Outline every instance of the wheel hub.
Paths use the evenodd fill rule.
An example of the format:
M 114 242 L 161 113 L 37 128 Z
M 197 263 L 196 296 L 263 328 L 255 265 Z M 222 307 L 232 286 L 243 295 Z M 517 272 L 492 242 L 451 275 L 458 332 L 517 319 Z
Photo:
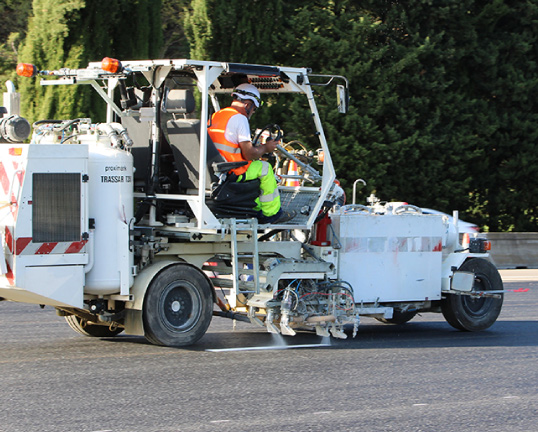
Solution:
M 186 281 L 176 282 L 170 284 L 164 289 L 159 303 L 159 307 L 161 311 L 160 315 L 163 323 L 166 327 L 175 332 L 183 332 L 187 331 L 195 325 L 198 320 L 200 313 L 200 306 L 201 300 L 196 289 Z
M 482 298 L 476 298 L 465 296 L 462 299 L 463 306 L 465 307 L 469 314 L 477 318 L 482 316 L 488 311 L 489 307 L 489 303 L 492 299 Z M 487 281 L 477 276 L 475 280 L 474 291 L 483 291 L 490 290 L 491 288 L 490 284 L 485 282 Z

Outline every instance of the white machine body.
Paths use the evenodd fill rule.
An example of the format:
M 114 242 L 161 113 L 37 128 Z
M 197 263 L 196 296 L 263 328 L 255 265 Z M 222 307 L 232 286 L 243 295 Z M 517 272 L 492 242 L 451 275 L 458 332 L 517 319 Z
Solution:
M 24 76 L 43 75 L 42 85 L 89 84 L 107 104 L 107 123 L 94 123 L 88 118 L 36 121 L 30 143 L 18 143 L 12 133 L 0 143 L 0 299 L 53 306 L 76 332 L 95 337 L 113 337 L 122 332 L 144 336 L 152 343 L 169 346 L 189 346 L 204 336 L 214 315 L 255 324 L 271 332 L 293 337 L 299 330 L 314 330 L 318 336 L 342 338 L 356 335 L 362 316 L 400 325 L 422 312 L 442 313 L 456 329 L 474 331 L 486 329 L 496 321 L 502 306 L 502 279 L 489 259 L 487 239 L 475 238 L 459 244 L 456 212 L 452 221 L 441 215 L 423 215 L 421 209 L 405 203 L 383 203 L 372 194 L 365 205 L 345 204 L 345 195 L 336 178 L 329 147 L 315 102 L 313 86 L 326 86 L 337 79 L 340 111 L 347 112 L 348 80 L 340 75 L 317 75 L 305 68 L 176 59 L 120 61 L 106 58 L 85 68 L 42 71 L 29 64 L 16 69 Z M 254 84 L 262 96 L 304 96 L 314 130 L 303 134 L 309 142 L 285 141 L 282 129 L 273 123 L 259 132 L 281 141 L 273 162 L 282 214 L 288 216 L 269 223 L 257 213 L 256 200 L 273 198 L 273 193 L 261 196 L 258 180 L 237 182 L 230 172 L 240 166 L 221 150 L 225 146 L 207 126 L 241 83 Z
M 355 302 L 361 303 L 439 300 L 441 295 L 441 282 L 442 252 L 445 239 L 446 226 L 441 218 L 414 214 L 388 215 L 366 214 L 362 212 L 347 212 L 342 209 L 333 214 L 331 218 L 342 247 L 340 251 L 339 278 L 348 282 L 354 287 Z
M 126 294 L 133 282 L 131 271 L 133 257 L 129 250 L 129 226 L 133 213 L 132 175 L 133 171 L 132 155 L 126 151 L 112 147 L 110 139 L 90 129 L 74 143 L 62 144 L 58 141 L 58 132 L 51 128 L 35 134 L 30 144 L 13 144 L 0 146 L 0 187 L 3 262 L 6 271 L 0 276 L 0 297 L 33 303 L 83 307 L 83 294 Z

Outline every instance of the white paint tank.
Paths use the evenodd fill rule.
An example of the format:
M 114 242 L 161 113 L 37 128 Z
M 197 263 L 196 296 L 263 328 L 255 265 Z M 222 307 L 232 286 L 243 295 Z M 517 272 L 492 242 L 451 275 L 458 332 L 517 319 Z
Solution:
M 88 210 L 91 226 L 94 221 L 94 228 L 90 227 L 90 262 L 87 267 L 85 294 L 103 295 L 108 294 L 128 294 L 129 289 L 133 282 L 131 271 L 133 263 L 133 255 L 129 249 L 129 226 L 132 222 L 133 216 L 133 161 L 132 156 L 129 152 L 111 147 L 110 140 L 95 136 L 97 142 L 91 143 L 89 147 L 89 201 Z
M 339 268 L 339 278 L 348 282 L 353 286 L 356 303 L 439 300 L 441 292 L 443 246 L 447 243 L 447 230 L 446 223 L 441 216 L 416 214 L 387 215 L 369 214 L 362 212 L 347 212 L 343 210 L 330 216 L 341 245 Z

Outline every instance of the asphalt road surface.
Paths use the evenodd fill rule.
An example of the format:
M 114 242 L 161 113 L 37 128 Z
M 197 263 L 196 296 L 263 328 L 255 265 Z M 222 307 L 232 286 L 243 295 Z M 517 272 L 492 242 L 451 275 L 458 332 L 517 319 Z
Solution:
M 501 317 L 488 331 L 476 333 L 454 331 L 439 314 L 425 314 L 402 326 L 386 325 L 364 318 L 356 339 L 324 341 L 315 335 L 304 333 L 292 338 L 281 339 L 251 325 L 239 323 L 234 332 L 230 320 L 215 317 L 208 332 L 196 346 L 186 350 L 150 346 L 143 338 L 126 336 L 108 339 L 96 339 L 78 335 L 50 308 L 4 302 L 0 302 L 0 432 L 88 431 L 133 432 L 199 431 L 422 431 L 448 432 L 477 431 L 498 432 L 521 431 L 536 432 L 538 428 L 538 273 L 530 271 L 502 271 L 507 292 Z M 304 345 L 323 344 L 317 347 L 225 351 L 231 348 L 257 347 L 282 348 L 282 344 Z

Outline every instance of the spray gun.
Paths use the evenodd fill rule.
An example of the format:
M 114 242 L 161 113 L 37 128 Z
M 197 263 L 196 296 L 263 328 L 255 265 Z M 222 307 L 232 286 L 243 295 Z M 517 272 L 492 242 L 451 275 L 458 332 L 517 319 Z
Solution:
M 280 330 L 276 327 L 274 323 L 274 319 L 275 313 L 274 308 L 270 307 L 272 308 L 268 308 L 267 313 L 267 315 L 265 323 L 267 329 L 269 333 L 278 334 L 280 333 Z
M 280 323 L 281 333 L 284 335 L 294 336 L 296 333 L 289 325 L 289 315 L 291 311 L 292 301 L 291 293 L 289 288 L 286 288 L 284 292 L 283 297 L 281 303 L 281 319 Z

